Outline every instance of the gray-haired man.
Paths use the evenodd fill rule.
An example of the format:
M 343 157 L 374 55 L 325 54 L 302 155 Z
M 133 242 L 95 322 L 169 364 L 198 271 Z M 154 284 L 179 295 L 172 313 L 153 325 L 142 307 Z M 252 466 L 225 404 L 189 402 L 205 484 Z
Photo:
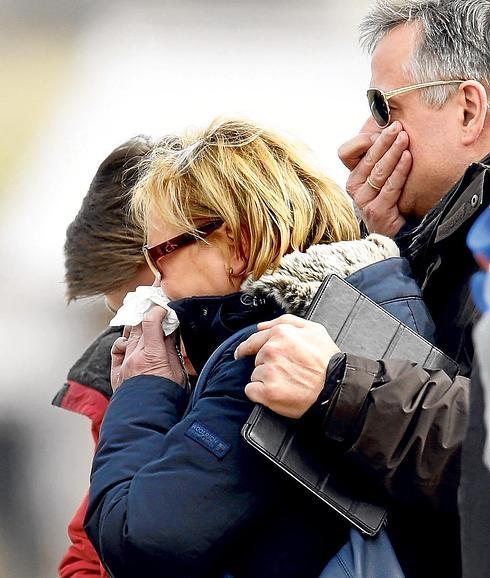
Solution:
M 347 186 L 369 230 L 396 236 L 403 253 L 409 258 L 438 331 L 439 345 L 460 364 L 463 375 L 470 376 L 473 356 L 471 332 L 477 313 L 470 297 L 469 280 L 476 267 L 464 241 L 470 226 L 490 201 L 490 115 L 488 110 L 490 77 L 490 0 L 377 0 L 361 24 L 361 40 L 372 55 L 372 78 L 368 98 L 372 114 L 358 135 L 340 147 L 339 156 L 351 172 Z M 331 339 L 308 322 L 287 318 L 266 325 L 239 348 L 238 355 L 257 353 L 256 369 L 246 390 L 250 398 L 286 415 L 298 417 L 313 407 L 309 415 L 321 416 L 327 433 L 329 420 L 356 415 L 356 408 L 338 407 L 356 399 L 358 416 L 351 425 L 351 438 L 346 440 L 346 460 L 359 466 L 367 481 L 374 482 L 394 499 L 395 511 L 405 501 L 412 504 L 413 522 L 402 529 L 393 522 L 388 527 L 407 576 L 460 576 L 458 525 L 456 512 L 461 448 L 468 416 L 468 381 L 461 377 L 451 381 L 446 376 L 421 369 L 407 362 L 381 362 L 328 354 Z M 482 544 L 476 557 L 467 546 L 476 540 L 465 518 L 474 491 L 471 478 L 464 475 L 465 492 L 462 501 L 464 572 L 468 577 L 490 575 L 490 541 Z M 344 376 L 354 373 L 364 381 L 371 375 L 371 388 L 365 396 L 350 395 L 357 382 Z M 490 514 L 472 511 L 481 517 L 481 524 L 473 524 L 485 537 L 489 532 Z M 477 491 L 490 485 L 487 479 Z

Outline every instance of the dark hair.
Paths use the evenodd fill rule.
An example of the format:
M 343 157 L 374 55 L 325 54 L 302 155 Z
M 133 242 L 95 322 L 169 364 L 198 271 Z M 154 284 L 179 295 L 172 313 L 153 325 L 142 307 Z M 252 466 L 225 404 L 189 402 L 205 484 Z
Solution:
M 65 276 L 68 302 L 81 298 L 101 295 L 116 290 L 135 276 L 145 260 L 140 249 L 144 243 L 144 233 L 140 226 L 131 219 L 129 209 L 131 190 L 138 178 L 138 167 L 141 160 L 155 146 L 147 136 L 137 136 L 124 143 L 111 152 L 98 169 L 76 217 L 67 229 L 64 248 L 65 260 Z

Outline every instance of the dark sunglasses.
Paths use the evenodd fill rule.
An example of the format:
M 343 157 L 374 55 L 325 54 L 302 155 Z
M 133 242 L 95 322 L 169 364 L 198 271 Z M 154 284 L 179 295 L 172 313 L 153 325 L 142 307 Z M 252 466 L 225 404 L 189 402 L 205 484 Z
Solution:
M 142 251 L 149 267 L 155 277 L 161 277 L 162 271 L 159 266 L 159 262 L 162 258 L 180 248 L 207 237 L 220 227 L 224 221 L 212 221 L 200 227 L 196 234 L 190 233 L 184 233 L 152 247 L 148 247 L 148 245 L 143 246 Z
M 390 114 L 389 99 L 395 96 L 423 88 L 442 85 L 457 84 L 464 82 L 463 80 L 448 80 L 444 81 L 436 81 L 411 85 L 385 92 L 377 88 L 369 88 L 367 91 L 367 98 L 371 113 L 378 127 L 384 128 L 390 124 L 391 119 Z

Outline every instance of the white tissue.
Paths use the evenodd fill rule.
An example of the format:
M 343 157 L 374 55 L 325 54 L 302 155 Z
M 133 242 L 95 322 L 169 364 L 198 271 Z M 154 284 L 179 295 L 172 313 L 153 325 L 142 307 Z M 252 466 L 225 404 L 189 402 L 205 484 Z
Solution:
M 135 291 L 127 294 L 123 300 L 123 304 L 114 317 L 110 322 L 110 326 L 117 326 L 124 325 L 135 326 L 142 322 L 145 313 L 154 305 L 158 305 L 164 308 L 168 312 L 162 324 L 163 330 L 167 337 L 178 328 L 179 322 L 175 311 L 167 305 L 169 300 L 160 287 L 150 286 L 138 286 Z

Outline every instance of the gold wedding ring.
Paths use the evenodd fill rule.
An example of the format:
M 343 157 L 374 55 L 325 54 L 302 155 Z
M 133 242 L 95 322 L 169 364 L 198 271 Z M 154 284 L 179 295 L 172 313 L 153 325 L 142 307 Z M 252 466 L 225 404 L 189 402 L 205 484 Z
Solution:
M 383 188 L 377 186 L 371 181 L 370 176 L 368 176 L 366 181 L 368 185 L 378 192 Z

